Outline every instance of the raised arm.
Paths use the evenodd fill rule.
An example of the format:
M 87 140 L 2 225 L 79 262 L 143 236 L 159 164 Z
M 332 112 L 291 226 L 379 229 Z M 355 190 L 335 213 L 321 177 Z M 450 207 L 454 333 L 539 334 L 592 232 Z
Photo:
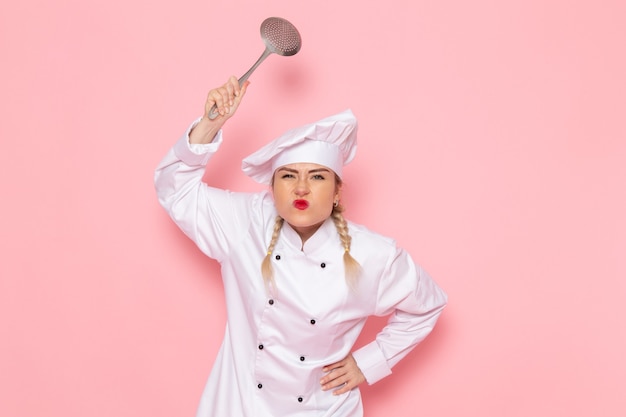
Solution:
M 212 142 L 218 132 L 222 127 L 236 112 L 246 92 L 249 81 L 240 86 L 236 77 L 231 76 L 227 82 L 221 86 L 210 90 L 206 99 L 203 117 L 200 121 L 192 130 L 189 135 L 189 143 L 194 144 L 207 144 Z M 219 115 L 213 120 L 209 119 L 208 114 L 213 105 L 217 106 Z
M 210 91 L 207 96 L 203 117 L 193 123 L 168 152 L 155 170 L 155 186 L 160 203 L 179 227 L 193 240 L 204 253 L 216 260 L 228 250 L 229 239 L 238 233 L 240 222 L 230 220 L 245 217 L 246 203 L 241 193 L 234 193 L 208 186 L 202 180 L 206 164 L 218 150 L 222 141 L 220 129 L 235 113 L 245 93 L 248 83 L 244 83 L 240 89 L 236 77 L 231 77 L 225 84 Z M 213 104 L 217 104 L 219 115 L 211 121 L 207 116 Z

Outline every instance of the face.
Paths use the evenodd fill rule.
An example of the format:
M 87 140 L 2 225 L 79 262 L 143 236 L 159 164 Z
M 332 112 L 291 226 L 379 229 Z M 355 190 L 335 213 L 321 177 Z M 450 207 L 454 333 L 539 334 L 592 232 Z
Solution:
M 341 191 L 336 181 L 335 173 L 327 167 L 311 163 L 294 163 L 279 168 L 274 172 L 273 189 L 275 205 L 279 215 L 296 230 L 304 240 L 312 235 L 331 214 L 334 202 L 339 200 Z

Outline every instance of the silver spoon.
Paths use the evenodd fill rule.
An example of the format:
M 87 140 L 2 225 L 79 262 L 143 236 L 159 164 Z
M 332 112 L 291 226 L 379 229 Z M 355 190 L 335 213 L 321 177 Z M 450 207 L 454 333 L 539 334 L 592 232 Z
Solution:
M 283 56 L 291 56 L 296 54 L 301 48 L 301 37 L 297 29 L 288 21 L 279 17 L 269 17 L 263 21 L 260 27 L 261 37 L 265 44 L 265 49 L 259 58 L 255 63 L 244 75 L 238 79 L 240 87 L 261 63 L 271 54 L 274 53 Z M 217 111 L 217 106 L 214 104 L 209 113 L 209 119 L 213 119 L 219 115 Z

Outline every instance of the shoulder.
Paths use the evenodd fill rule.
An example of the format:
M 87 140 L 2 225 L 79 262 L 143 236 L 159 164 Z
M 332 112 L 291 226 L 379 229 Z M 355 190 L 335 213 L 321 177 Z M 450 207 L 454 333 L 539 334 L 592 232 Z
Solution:
M 354 249 L 361 251 L 374 251 L 377 253 L 389 256 L 395 253 L 398 249 L 396 240 L 372 230 L 366 226 L 348 221 L 348 232 L 352 239 Z
M 276 212 L 272 197 L 269 191 L 251 192 L 242 192 L 208 187 L 210 195 L 206 198 L 216 207 L 216 201 L 220 201 L 219 208 L 212 211 L 212 216 L 228 221 L 236 221 L 241 227 L 247 224 L 258 225 L 264 225 L 269 222 L 273 222 L 276 216 Z
M 240 200 L 242 204 L 246 204 L 246 211 L 247 221 L 251 222 L 251 224 L 264 230 L 267 229 L 273 229 L 277 214 L 273 198 L 271 194 L 268 190 L 252 193 L 234 192 L 231 193 L 231 198 Z
M 232 201 L 249 206 L 251 210 L 252 209 L 265 209 L 268 207 L 274 207 L 273 199 L 268 190 L 257 192 L 243 192 L 226 190 L 222 190 Z

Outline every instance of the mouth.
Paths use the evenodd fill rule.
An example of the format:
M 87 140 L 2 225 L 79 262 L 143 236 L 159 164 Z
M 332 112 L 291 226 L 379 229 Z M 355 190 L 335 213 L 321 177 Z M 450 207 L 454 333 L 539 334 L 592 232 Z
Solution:
M 301 200 L 296 200 L 293 202 L 293 206 L 297 209 L 300 210 L 304 210 L 308 208 L 309 206 L 309 202 L 305 200 L 303 200 L 299 199 Z

